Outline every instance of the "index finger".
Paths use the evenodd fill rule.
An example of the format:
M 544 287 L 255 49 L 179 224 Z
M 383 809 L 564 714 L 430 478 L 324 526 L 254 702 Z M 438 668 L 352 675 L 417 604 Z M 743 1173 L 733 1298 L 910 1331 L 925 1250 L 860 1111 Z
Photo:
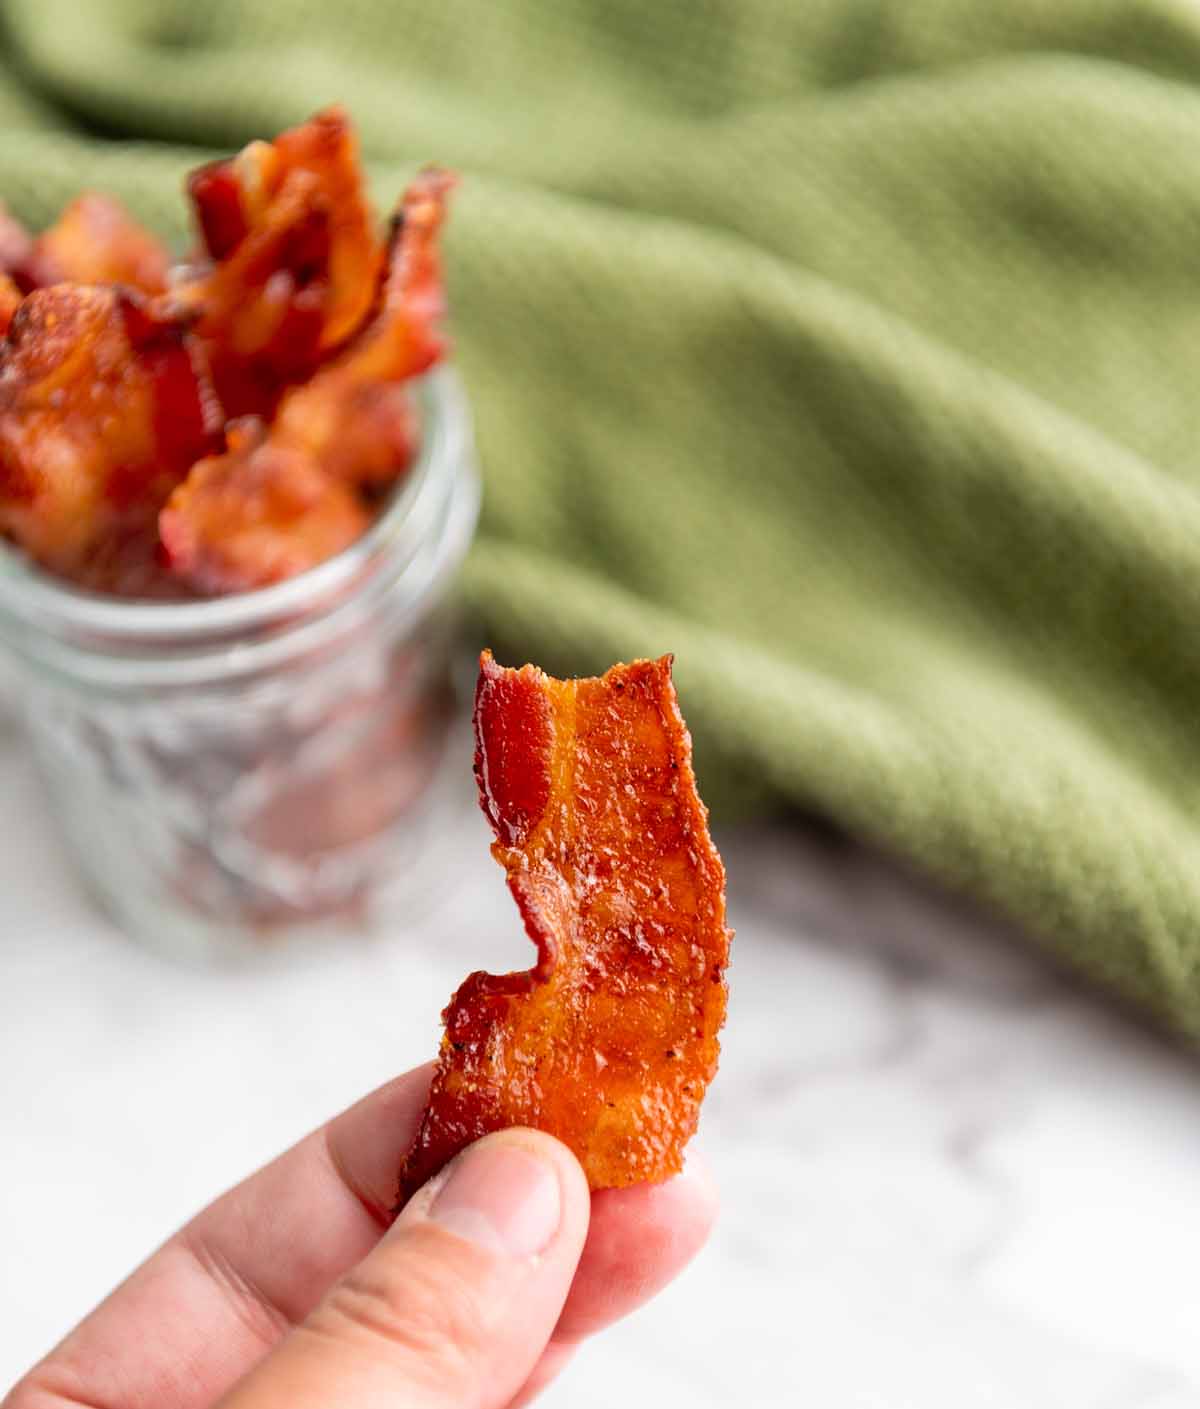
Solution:
M 257 1363 L 289 1327 L 306 1316 L 331 1284 L 369 1253 L 390 1220 L 401 1159 L 413 1139 L 429 1088 L 431 1069 L 427 1064 L 388 1083 L 306 1138 L 205 1209 L 141 1266 L 34 1370 L 23 1388 L 30 1402 L 135 1409 L 205 1409 Z

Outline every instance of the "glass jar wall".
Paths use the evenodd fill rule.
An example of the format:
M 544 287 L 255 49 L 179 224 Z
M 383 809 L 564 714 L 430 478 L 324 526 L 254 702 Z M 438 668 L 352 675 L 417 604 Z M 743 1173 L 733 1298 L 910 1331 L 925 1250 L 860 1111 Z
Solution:
M 403 486 L 363 538 L 333 560 L 273 588 L 209 601 L 165 604 L 110 599 L 78 592 L 40 573 L 13 551 L 0 552 L 0 659 L 10 692 L 23 716 L 55 813 L 83 876 L 109 912 L 131 933 L 158 947 L 195 956 L 239 951 L 322 921 L 362 924 L 397 909 L 435 839 L 447 798 L 438 767 L 452 716 L 451 664 L 454 639 L 450 589 L 475 529 L 479 492 L 468 411 L 454 373 L 440 368 L 419 385 L 423 447 Z

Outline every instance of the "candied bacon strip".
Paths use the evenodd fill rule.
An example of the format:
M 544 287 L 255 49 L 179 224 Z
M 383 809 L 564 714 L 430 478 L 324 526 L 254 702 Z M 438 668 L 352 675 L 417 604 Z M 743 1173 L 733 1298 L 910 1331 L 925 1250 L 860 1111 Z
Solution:
M 324 349 L 338 344 L 358 327 L 370 306 L 382 252 L 374 232 L 372 215 L 365 196 L 357 140 L 347 113 L 339 106 L 330 106 L 297 127 L 279 134 L 272 142 L 254 141 L 233 157 L 203 166 L 189 176 L 188 187 L 207 254 L 216 262 L 227 260 L 271 218 L 272 205 L 300 174 L 311 179 L 311 209 L 318 210 L 327 229 L 327 284 L 321 344 Z
M 303 571 L 346 547 L 365 529 L 369 514 L 351 491 L 377 492 L 396 480 L 409 465 L 417 437 L 416 417 L 404 383 L 429 367 L 445 348 L 437 323 L 443 310 L 436 239 L 454 177 L 434 169 L 422 173 L 406 193 L 393 229 L 386 275 L 375 314 L 350 343 L 305 384 L 285 392 L 273 424 L 241 430 L 225 454 L 196 467 L 163 510 L 158 527 L 170 570 L 197 590 L 209 593 L 252 590 Z
M 133 522 L 153 528 L 153 517 L 194 460 L 212 448 L 219 428 L 203 370 L 181 324 L 161 317 L 130 291 L 65 284 L 31 292 L 17 308 L 0 355 L 0 528 L 44 566 L 86 584 L 90 558 L 107 540 L 127 536 Z
M 166 288 L 170 258 L 165 245 L 138 223 L 118 201 L 103 194 L 83 193 L 66 207 L 54 225 L 38 236 L 24 257 L 10 266 L 18 283 L 29 289 L 67 282 L 83 284 L 122 285 L 150 296 L 161 294 Z
M 497 836 L 492 852 L 503 867 L 538 960 L 529 972 L 467 977 L 443 1014 L 445 1031 L 426 1111 L 399 1178 L 401 1204 L 461 1148 L 486 1133 L 511 1125 L 534 1125 L 562 1139 L 577 1154 L 593 1189 L 662 1180 L 679 1171 L 684 1147 L 696 1128 L 702 1097 L 716 1070 L 730 935 L 725 923 L 723 866 L 710 838 L 691 767 L 690 742 L 671 680 L 670 658 L 615 666 L 601 679 L 557 681 L 531 666 L 505 670 L 483 653 L 475 705 L 476 771 L 482 806 Z
M 309 455 L 274 442 L 261 424 L 251 418 L 229 427 L 227 452 L 198 462 L 159 515 L 159 531 L 170 569 L 196 590 L 211 594 L 240 592 L 270 585 L 313 567 L 356 541 L 369 525 L 370 517 L 352 489 L 327 475 Z
M 445 310 L 437 238 L 456 179 L 451 173 L 433 167 L 420 173 L 408 189 L 393 221 L 386 275 L 377 312 L 344 351 L 316 373 L 309 382 L 288 392 L 281 402 L 272 432 L 274 442 L 306 450 L 335 478 L 364 487 L 379 488 L 395 480 L 409 464 L 416 441 L 415 416 L 409 397 L 399 384 L 428 370 L 445 352 L 445 342 L 438 325 Z
M 205 250 L 211 261 L 171 291 L 173 305 L 197 314 L 197 334 L 205 341 L 219 395 L 229 415 L 271 415 L 284 388 L 307 379 L 322 359 L 358 328 L 372 306 L 383 256 L 365 195 L 355 133 L 343 109 L 333 107 L 270 142 L 253 142 L 233 158 L 202 167 L 190 177 L 188 186 Z

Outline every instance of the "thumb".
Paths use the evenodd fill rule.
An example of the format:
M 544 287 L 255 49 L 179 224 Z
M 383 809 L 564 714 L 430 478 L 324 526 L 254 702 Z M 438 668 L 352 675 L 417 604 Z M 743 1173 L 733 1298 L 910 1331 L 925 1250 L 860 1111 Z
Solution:
M 502 1409 L 524 1384 L 549 1340 L 574 1275 L 587 1230 L 590 1202 L 585 1178 L 574 1156 L 554 1138 L 534 1130 L 509 1130 L 488 1136 L 467 1149 L 418 1192 L 369 1256 L 335 1285 L 305 1321 L 221 1402 L 222 1409 L 323 1409 L 337 1403 L 368 1409 Z

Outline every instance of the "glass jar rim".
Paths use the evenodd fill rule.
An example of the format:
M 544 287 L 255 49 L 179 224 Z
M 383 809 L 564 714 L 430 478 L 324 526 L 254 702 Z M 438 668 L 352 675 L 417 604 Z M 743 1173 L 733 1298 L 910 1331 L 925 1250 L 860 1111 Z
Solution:
M 237 652 L 239 671 L 268 666 L 291 653 L 328 640 L 337 630 L 337 618 L 350 617 L 362 584 L 370 597 L 378 597 L 389 585 L 405 579 L 404 606 L 414 615 L 464 556 L 475 525 L 479 500 L 467 402 L 456 374 L 443 365 L 413 382 L 421 429 L 419 450 L 402 486 L 364 534 L 335 557 L 283 582 L 250 592 L 191 602 L 160 602 L 107 597 L 58 582 L 8 545 L 0 543 L 0 640 L 26 657 L 59 673 L 104 684 L 150 683 L 141 667 L 171 668 L 173 683 L 210 678 L 214 659 Z
M 402 486 L 369 528 L 352 544 L 318 566 L 269 587 L 197 601 L 165 602 L 121 598 L 82 590 L 48 575 L 17 550 L 0 541 L 0 607 L 44 621 L 52 619 L 67 627 L 115 636 L 131 644 L 167 636 L 174 642 L 228 634 L 239 629 L 253 630 L 305 611 L 311 604 L 348 586 L 382 551 L 393 545 L 399 528 L 410 516 L 435 466 L 447 459 L 448 412 L 463 400 L 456 376 L 440 366 L 412 383 L 420 411 L 421 437 L 417 455 Z

